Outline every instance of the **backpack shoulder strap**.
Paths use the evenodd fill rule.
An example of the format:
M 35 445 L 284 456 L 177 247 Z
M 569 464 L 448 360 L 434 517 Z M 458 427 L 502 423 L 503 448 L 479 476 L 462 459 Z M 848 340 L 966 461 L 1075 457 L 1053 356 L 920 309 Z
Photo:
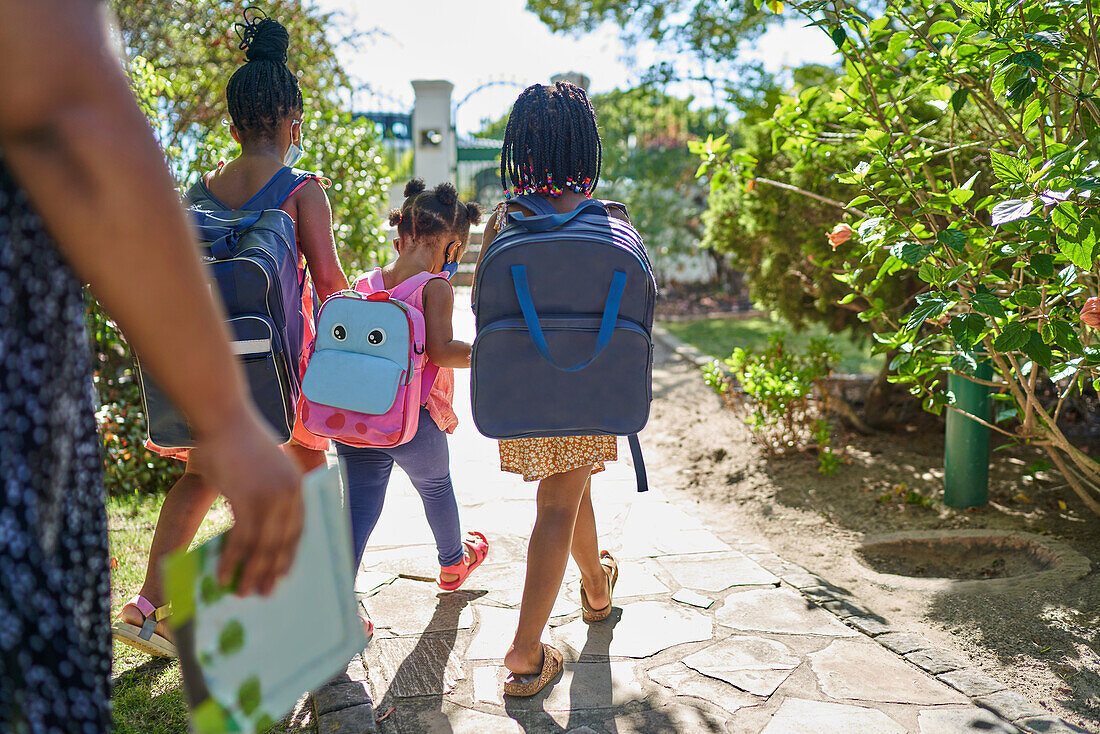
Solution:
M 194 207 L 210 211 L 228 211 L 228 207 L 211 195 L 200 176 L 200 180 L 193 184 L 186 192 L 183 197 L 187 206 Z
M 358 292 L 368 295 L 375 292 L 386 290 L 382 275 L 381 268 L 376 268 L 359 276 L 352 285 L 352 289 Z
M 637 488 L 638 493 L 648 491 L 648 482 L 639 439 L 637 434 L 632 434 L 628 436 L 628 442 L 636 474 Z
M 409 278 L 398 285 L 391 292 L 391 297 L 397 300 L 405 300 L 418 290 L 422 288 L 431 280 L 437 279 L 448 280 L 441 274 L 436 274 L 424 271 Z
M 506 203 L 513 204 L 517 204 L 530 210 L 536 215 L 551 215 L 559 213 L 546 199 L 541 196 L 532 194 L 526 194 L 509 199 Z

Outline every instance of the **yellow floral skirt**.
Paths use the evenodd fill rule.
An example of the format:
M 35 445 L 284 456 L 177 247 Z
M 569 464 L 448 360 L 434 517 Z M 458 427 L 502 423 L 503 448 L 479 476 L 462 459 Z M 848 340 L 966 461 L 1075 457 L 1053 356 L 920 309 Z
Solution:
M 615 436 L 578 436 L 544 437 L 500 440 L 501 467 L 503 471 L 521 474 L 525 481 L 538 481 L 554 474 L 563 473 L 587 465 L 593 465 L 593 473 L 604 471 L 604 462 L 617 460 L 617 444 Z

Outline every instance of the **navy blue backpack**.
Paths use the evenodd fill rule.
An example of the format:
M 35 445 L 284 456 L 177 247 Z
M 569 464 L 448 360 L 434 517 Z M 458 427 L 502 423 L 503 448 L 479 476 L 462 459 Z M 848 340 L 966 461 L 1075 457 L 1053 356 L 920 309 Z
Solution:
M 302 282 L 299 273 L 294 220 L 279 208 L 313 174 L 284 167 L 242 208 L 235 211 L 216 198 L 201 179 L 186 194 L 212 289 L 219 294 L 227 314 L 232 349 L 241 363 L 253 399 L 260 412 L 282 442 L 290 441 L 295 419 L 295 407 L 301 391 L 299 364 L 303 341 Z M 152 443 L 165 448 L 191 447 L 195 443 L 187 420 L 137 362 L 149 436 Z
M 472 356 L 472 402 L 474 423 L 485 436 L 500 439 L 570 435 L 628 435 L 640 492 L 648 489 L 637 434 L 648 421 L 651 399 L 652 345 L 651 336 L 656 290 L 652 269 L 640 235 L 630 224 L 608 214 L 608 205 L 626 209 L 616 202 L 586 201 L 569 213 L 558 213 L 548 201 L 536 195 L 511 199 L 536 213 L 533 217 L 511 212 L 508 222 L 483 253 L 476 277 L 474 310 L 477 330 Z

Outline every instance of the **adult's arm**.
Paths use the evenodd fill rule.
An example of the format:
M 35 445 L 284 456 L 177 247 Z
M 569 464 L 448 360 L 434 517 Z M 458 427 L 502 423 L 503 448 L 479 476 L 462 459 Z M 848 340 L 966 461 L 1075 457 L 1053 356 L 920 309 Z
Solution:
M 4 81 L 0 95 L 0 151 L 74 271 L 88 284 L 166 391 L 192 422 L 206 478 L 232 503 L 236 522 L 225 547 L 221 577 L 226 581 L 241 560 L 240 592 L 268 591 L 292 561 L 302 522 L 300 476 L 277 446 L 245 394 L 239 368 L 231 354 L 222 312 L 209 294 L 193 240 L 161 154 L 107 40 L 100 3 L 89 0 L 0 0 L 0 64 Z

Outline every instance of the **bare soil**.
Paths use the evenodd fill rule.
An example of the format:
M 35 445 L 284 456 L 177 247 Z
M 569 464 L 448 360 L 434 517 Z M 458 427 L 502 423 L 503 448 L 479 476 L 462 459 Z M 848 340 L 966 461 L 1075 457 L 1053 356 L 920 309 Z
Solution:
M 940 420 L 919 412 L 892 430 L 866 436 L 838 432 L 833 445 L 843 447 L 844 463 L 833 477 L 820 475 L 814 454 L 766 458 L 739 417 L 704 385 L 697 369 L 658 344 L 655 357 L 654 400 L 650 423 L 644 434 L 654 482 L 693 508 L 701 521 L 721 536 L 760 542 L 839 587 L 897 627 L 916 632 L 1074 724 L 1100 732 L 1100 518 L 1089 512 L 1055 472 L 1036 470 L 1035 463 L 1043 458 L 1036 449 L 1000 446 L 993 452 L 988 505 L 968 510 L 951 509 L 942 504 L 943 430 Z M 864 538 L 902 531 L 954 528 L 1015 530 L 1056 537 L 1092 561 L 1092 571 L 1073 583 L 1053 582 L 1040 593 L 997 581 L 970 583 L 958 589 L 930 591 L 900 582 L 896 585 L 869 571 L 857 549 Z M 984 566 L 992 576 L 997 558 L 958 560 L 958 573 L 980 578 Z

